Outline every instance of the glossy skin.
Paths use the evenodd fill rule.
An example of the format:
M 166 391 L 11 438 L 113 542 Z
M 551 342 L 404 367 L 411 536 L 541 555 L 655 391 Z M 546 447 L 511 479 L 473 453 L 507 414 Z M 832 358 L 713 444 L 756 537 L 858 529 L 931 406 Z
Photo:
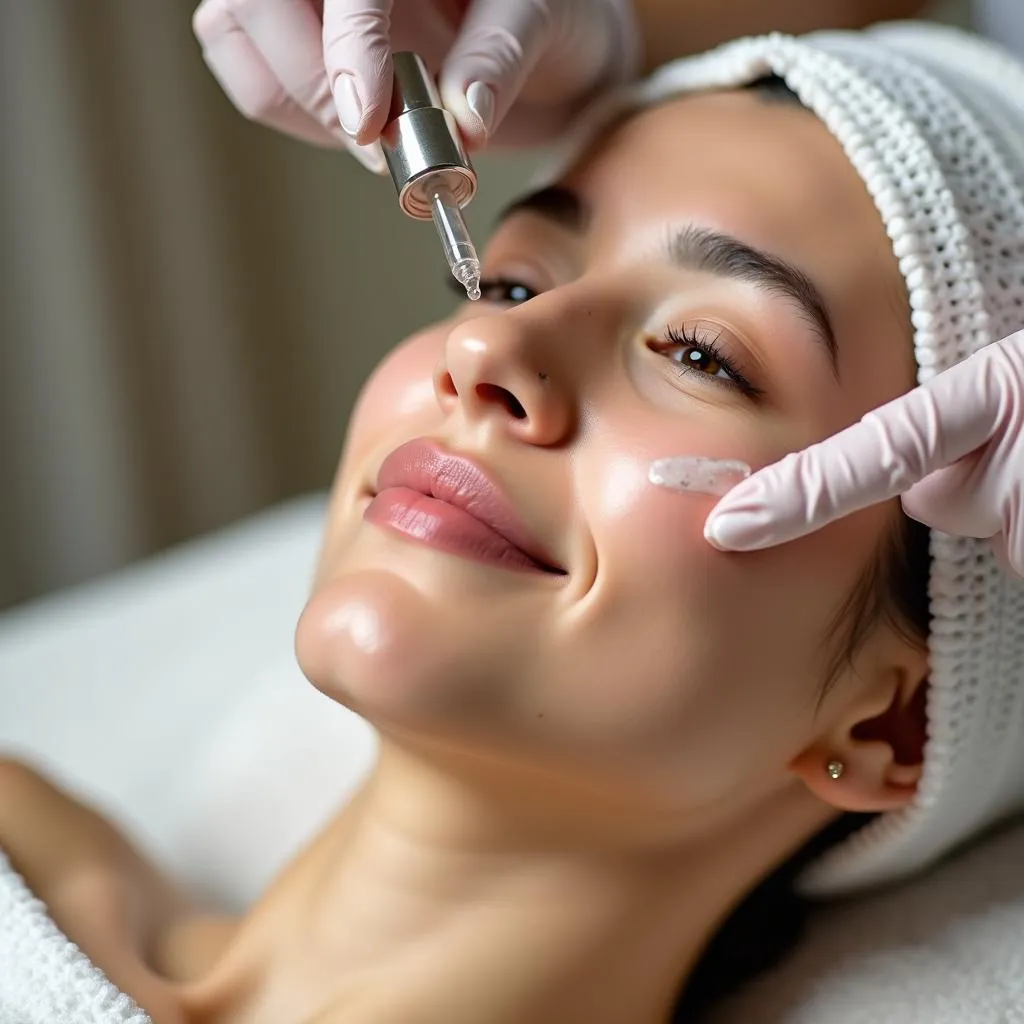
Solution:
M 409 339 L 383 362 L 363 392 L 334 489 L 317 577 L 296 634 L 299 662 L 316 687 L 366 716 L 382 733 L 381 761 L 363 790 L 236 926 L 179 915 L 148 941 L 147 971 L 163 980 L 168 1020 L 213 1022 L 392 1021 L 475 1020 L 654 1022 L 665 1018 L 678 986 L 729 905 L 843 808 L 885 810 L 910 800 L 921 766 L 892 748 L 928 666 L 924 652 L 883 625 L 870 634 L 849 668 L 819 702 L 831 622 L 894 523 L 895 504 L 873 507 L 792 544 L 739 557 L 715 551 L 701 536 L 712 498 L 667 492 L 645 482 L 651 459 L 686 452 L 764 464 L 840 429 L 914 383 L 907 310 L 901 279 L 871 201 L 834 140 L 810 113 L 736 93 L 672 101 L 615 129 L 564 183 L 593 208 L 584 232 L 520 211 L 499 228 L 485 255 L 485 275 L 517 279 L 539 294 L 521 305 L 476 304 Z M 564 574 L 504 567 L 364 518 L 387 455 L 421 437 L 471 459 L 510 497 L 518 517 Z M 838 379 L 804 314 L 775 291 L 669 265 L 655 254 L 670 225 L 724 230 L 805 270 L 826 299 L 838 344 Z M 717 347 L 759 391 L 752 398 L 708 357 L 686 372 L 677 359 L 700 354 L 665 337 L 669 326 Z M 141 953 L 122 935 L 123 958 L 137 968 Z M 824 772 L 832 757 L 847 765 L 838 782 Z

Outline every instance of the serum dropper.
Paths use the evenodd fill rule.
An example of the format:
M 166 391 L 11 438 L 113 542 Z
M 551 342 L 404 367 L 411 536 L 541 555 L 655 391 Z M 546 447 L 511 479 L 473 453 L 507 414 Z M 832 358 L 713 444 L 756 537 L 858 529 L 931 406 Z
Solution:
M 480 263 L 462 213 L 477 191 L 477 177 L 460 138 L 457 124 L 452 114 L 443 107 L 435 84 L 421 56 L 410 52 L 398 52 L 393 55 L 394 74 L 391 107 L 380 141 L 389 171 L 396 188 L 401 209 L 413 219 L 433 220 L 450 270 L 472 301 L 480 298 Z

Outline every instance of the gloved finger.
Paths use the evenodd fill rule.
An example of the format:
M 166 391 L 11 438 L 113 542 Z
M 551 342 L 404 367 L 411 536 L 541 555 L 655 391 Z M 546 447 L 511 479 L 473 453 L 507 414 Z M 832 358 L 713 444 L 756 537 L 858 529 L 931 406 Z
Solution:
M 903 508 L 909 516 L 933 528 L 952 535 L 985 538 L 992 537 L 1001 530 L 1000 498 L 994 487 L 986 482 L 986 470 L 991 452 L 983 448 L 968 455 L 949 466 L 936 471 L 909 489 L 902 497 Z
M 861 421 L 831 437 L 759 471 L 728 493 L 713 509 L 705 525 L 705 536 L 714 546 L 730 550 L 754 550 L 796 539 L 848 514 L 903 493 L 932 472 L 945 467 L 980 447 L 997 433 L 1007 403 L 1002 401 L 1010 379 L 1010 357 L 992 344 L 961 363 L 863 417 Z
M 303 108 L 289 92 L 262 54 L 239 16 L 248 7 L 232 0 L 204 0 L 193 14 L 193 30 L 201 45 L 205 62 L 237 109 L 248 118 L 311 143 L 337 148 L 344 144 L 345 136 L 335 116 L 324 122 Z M 311 41 L 315 58 L 313 66 L 322 70 L 322 54 L 320 50 L 320 25 L 307 2 L 283 6 L 269 3 L 275 12 L 276 49 L 307 53 Z M 311 39 L 307 15 L 312 14 L 314 20 Z M 254 0 L 247 6 L 255 8 L 266 6 L 258 0 Z
M 496 129 L 515 100 L 527 77 L 543 54 L 551 38 L 552 26 L 549 6 L 541 2 L 512 3 L 507 0 L 474 0 L 463 21 L 459 33 L 442 69 L 439 86 L 444 105 L 454 114 L 471 148 L 481 147 Z
M 328 82 L 344 129 L 358 144 L 366 144 L 377 139 L 385 123 L 390 104 L 392 87 L 391 24 L 392 0 L 324 0 L 322 47 Z
M 293 100 L 334 136 L 344 136 L 328 83 L 324 65 L 321 19 L 310 0 L 246 0 L 242 3 L 234 0 L 238 19 L 275 77 Z
M 1024 484 L 1010 488 L 1009 495 L 999 488 L 997 473 L 993 473 L 990 464 L 993 454 L 990 447 L 985 447 L 930 475 L 910 489 L 901 499 L 907 515 L 933 528 L 955 536 L 989 539 L 1000 565 L 1007 573 L 1024 577 Z

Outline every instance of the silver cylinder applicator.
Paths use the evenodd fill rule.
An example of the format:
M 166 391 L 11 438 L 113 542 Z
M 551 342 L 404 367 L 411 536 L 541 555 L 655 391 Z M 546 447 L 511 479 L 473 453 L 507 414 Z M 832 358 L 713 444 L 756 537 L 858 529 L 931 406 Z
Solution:
M 394 74 L 391 107 L 381 138 L 381 146 L 403 211 L 415 219 L 433 219 L 451 271 L 473 301 L 480 298 L 480 264 L 461 211 L 475 195 L 477 184 L 476 174 L 460 139 L 457 123 L 451 113 L 443 108 L 437 88 L 422 59 L 416 53 L 401 52 L 393 54 Z

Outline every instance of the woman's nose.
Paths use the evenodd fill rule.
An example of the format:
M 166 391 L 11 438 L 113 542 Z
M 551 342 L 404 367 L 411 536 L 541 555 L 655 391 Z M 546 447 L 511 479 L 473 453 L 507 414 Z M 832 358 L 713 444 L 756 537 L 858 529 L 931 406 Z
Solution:
M 458 322 L 448 335 L 443 356 L 434 374 L 436 398 L 445 412 L 460 411 L 468 421 L 491 420 L 521 440 L 534 445 L 550 446 L 563 442 L 576 426 L 577 395 L 566 368 L 566 359 L 555 360 L 551 344 L 545 342 L 546 326 L 515 311 L 498 311 Z

